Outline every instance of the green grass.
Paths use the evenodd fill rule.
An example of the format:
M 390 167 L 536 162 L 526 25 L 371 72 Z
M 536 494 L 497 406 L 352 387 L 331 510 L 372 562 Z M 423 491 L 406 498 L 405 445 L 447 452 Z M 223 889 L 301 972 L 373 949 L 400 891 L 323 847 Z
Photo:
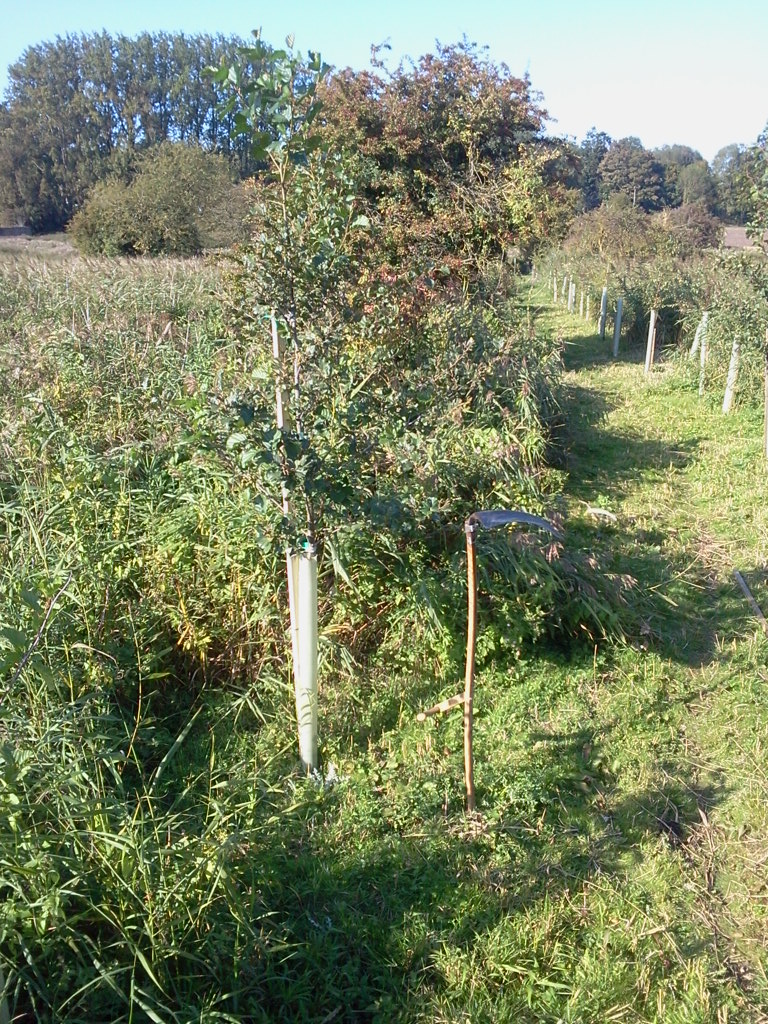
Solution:
M 25 710 L 0 704 L 0 953 L 11 1011 L 21 1020 L 80 1021 L 544 1022 L 759 1022 L 767 1019 L 765 865 L 768 861 L 765 745 L 768 741 L 767 644 L 730 574 L 740 567 L 768 609 L 764 583 L 768 476 L 760 458 L 761 421 L 747 409 L 724 419 L 713 399 L 699 400 L 685 369 L 669 358 L 645 381 L 638 351 L 613 363 L 581 323 L 534 293 L 537 329 L 561 335 L 565 343 L 560 511 L 565 523 L 565 555 L 587 559 L 625 584 L 627 639 L 518 642 L 513 603 L 484 592 L 476 709 L 475 770 L 479 813 L 464 814 L 460 713 L 418 724 L 416 712 L 457 690 L 462 676 L 463 604 L 438 656 L 406 620 L 380 652 L 340 673 L 327 636 L 321 711 L 324 782 L 303 779 L 297 769 L 290 691 L 279 655 L 254 640 L 273 627 L 277 600 L 259 593 L 258 551 L 249 546 L 247 502 L 202 458 L 200 475 L 155 461 L 174 432 L 173 413 L 187 373 L 201 390 L 226 388 L 231 366 L 209 342 L 193 274 L 169 264 L 116 269 L 110 285 L 94 263 L 88 310 L 100 294 L 111 319 L 109 357 L 87 400 L 79 401 L 76 346 L 70 375 L 55 381 L 70 420 L 49 423 L 47 447 L 66 429 L 90 440 L 69 447 L 59 480 L 42 476 L 43 449 L 26 453 L 23 494 L 4 479 L 4 554 L 31 575 L 82 525 L 73 508 L 102 510 L 80 541 L 94 571 L 76 574 L 39 643 L 48 653 L 25 674 Z M 179 558 L 187 620 L 168 594 L 164 611 L 189 648 L 162 655 L 170 633 L 145 608 L 173 538 L 195 522 L 192 568 Z M 200 633 L 220 628 L 211 611 L 230 606 L 232 640 L 248 650 L 227 656 L 243 675 L 226 681 L 199 662 Z M 17 309 L 14 322 L 29 341 L 19 367 L 29 395 L 49 386 L 44 370 L 52 349 Z M 52 588 L 37 601 L 6 573 L 3 585 L 29 638 L 70 563 L 48 564 Z M 135 564 L 147 551 L 117 546 L 133 517 L 158 521 L 153 568 Z M 88 623 L 88 650 L 68 645 L 68 622 Z M 461 553 L 448 550 L 456 582 L 450 599 L 463 601 Z M 134 388 L 121 410 L 108 386 L 111 375 Z M 142 338 L 149 385 L 133 363 L 137 335 Z M 24 548 L 16 523 L 26 508 L 34 524 Z M 52 661 L 74 688 L 70 698 L 44 666 Z M 49 413 L 19 402 L 18 420 Z M 84 299 L 75 334 L 86 342 Z M 594 505 L 614 513 L 615 522 L 589 513 Z M 41 307 L 59 292 L 40 288 Z M 110 484 L 97 505 L 86 496 Z

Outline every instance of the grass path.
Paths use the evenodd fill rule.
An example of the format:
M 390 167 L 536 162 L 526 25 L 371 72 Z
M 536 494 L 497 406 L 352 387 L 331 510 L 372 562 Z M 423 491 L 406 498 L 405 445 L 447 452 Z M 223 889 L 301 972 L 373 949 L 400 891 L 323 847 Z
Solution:
M 664 798 L 656 807 L 660 830 L 679 853 L 680 885 L 690 893 L 689 913 L 708 931 L 717 968 L 742 991 L 746 1019 L 765 1020 L 757 1007 L 766 1005 L 768 821 L 765 748 L 768 741 L 768 645 L 731 575 L 736 567 L 744 573 L 763 608 L 767 608 L 768 474 L 761 458 L 762 418 L 752 409 L 724 417 L 715 396 L 699 399 L 690 369 L 673 358 L 656 367 L 648 380 L 643 375 L 642 352 L 623 353 L 617 362 L 609 358 L 610 343 L 584 332 L 584 322 L 562 310 L 549 308 L 540 314 L 565 340 L 569 464 L 568 505 L 574 514 L 587 502 L 615 513 L 616 524 L 595 526 L 594 545 L 613 554 L 617 570 L 636 577 L 648 614 L 648 665 L 666 679 L 671 744 L 665 754 L 642 768 Z M 639 664 L 636 651 L 618 657 L 613 675 Z M 728 1013 L 724 1003 L 717 1020 Z

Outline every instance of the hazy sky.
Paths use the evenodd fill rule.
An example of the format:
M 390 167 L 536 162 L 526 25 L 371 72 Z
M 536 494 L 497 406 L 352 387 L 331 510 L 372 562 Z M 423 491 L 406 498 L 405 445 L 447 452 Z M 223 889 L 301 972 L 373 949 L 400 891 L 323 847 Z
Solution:
M 752 144 L 768 120 L 768 1 L 759 0 L 639 0 L 633 4 L 615 0 L 387 0 L 352 3 L 347 0 L 279 0 L 261 6 L 244 0 L 121 0 L 0 0 L 0 93 L 5 92 L 7 66 L 19 58 L 27 46 L 61 35 L 102 30 L 134 36 L 143 29 L 248 35 L 253 28 L 262 27 L 265 40 L 277 46 L 292 32 L 299 50 L 319 49 L 327 63 L 358 68 L 367 65 L 371 44 L 389 40 L 393 64 L 404 54 L 416 57 L 433 50 L 435 41 L 452 44 L 464 36 L 489 48 L 490 56 L 520 76 L 527 70 L 551 117 L 549 131 L 581 138 L 592 125 L 616 138 L 634 134 L 649 148 L 675 143 L 690 145 L 710 160 L 719 148 L 733 142 Z

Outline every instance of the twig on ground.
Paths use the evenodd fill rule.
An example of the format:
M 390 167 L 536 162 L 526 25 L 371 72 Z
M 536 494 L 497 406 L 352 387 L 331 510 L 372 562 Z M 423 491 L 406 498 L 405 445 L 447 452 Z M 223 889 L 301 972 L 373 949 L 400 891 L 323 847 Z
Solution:
M 733 573 L 735 579 L 748 601 L 760 623 L 765 634 L 768 635 L 768 622 L 748 586 L 742 575 L 738 570 L 734 570 Z

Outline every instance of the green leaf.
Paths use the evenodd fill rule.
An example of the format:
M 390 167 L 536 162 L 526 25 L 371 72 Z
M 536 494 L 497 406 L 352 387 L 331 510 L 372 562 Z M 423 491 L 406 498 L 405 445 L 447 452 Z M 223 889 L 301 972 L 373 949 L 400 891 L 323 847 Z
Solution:
M 341 561 L 337 550 L 330 539 L 327 539 L 325 545 L 330 554 L 335 575 L 341 578 L 356 595 L 358 591 L 352 582 L 344 566 Z
M 267 148 L 271 140 L 271 136 L 268 132 L 262 131 L 258 131 L 253 134 L 252 138 L 251 149 L 252 153 L 256 159 L 260 160 L 265 158 L 267 154 Z
M 324 141 L 320 135 L 313 135 L 312 136 L 308 136 L 304 139 L 302 147 L 307 156 L 324 146 Z
M 291 462 L 295 462 L 302 456 L 302 447 L 301 442 L 289 437 L 284 437 L 284 445 L 287 458 Z
M 217 83 L 222 83 L 228 79 L 229 69 L 225 67 L 207 66 L 203 72 L 204 76 Z
M 0 635 L 6 638 L 16 650 L 24 650 L 27 646 L 27 636 L 21 631 L 11 627 L 4 627 L 0 629 Z
M 25 588 L 21 589 L 21 598 L 24 603 L 38 612 L 42 611 L 38 596 L 35 592 Z

